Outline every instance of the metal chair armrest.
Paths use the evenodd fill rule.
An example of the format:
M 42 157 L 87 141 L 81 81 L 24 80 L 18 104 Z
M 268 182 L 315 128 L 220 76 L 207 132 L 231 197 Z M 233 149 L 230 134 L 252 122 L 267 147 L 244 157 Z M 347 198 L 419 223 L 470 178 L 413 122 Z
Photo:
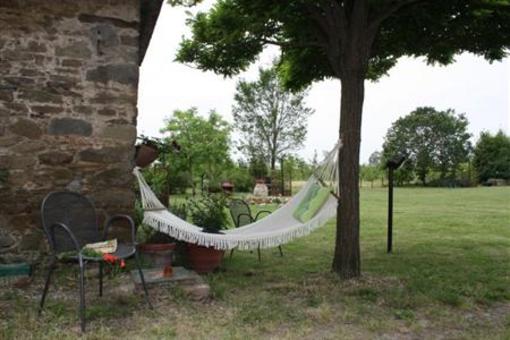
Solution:
M 134 245 L 136 245 L 136 229 L 135 224 L 132 218 L 128 215 L 120 214 L 119 214 L 109 217 L 105 224 L 105 226 L 103 232 L 103 241 L 107 239 L 109 229 L 113 222 L 120 220 L 127 220 L 129 224 L 131 229 L 131 233 L 132 243 Z
M 53 251 L 56 252 L 55 230 L 57 227 L 64 230 L 69 238 L 70 238 L 77 252 L 79 257 L 81 257 L 81 251 L 79 243 L 76 237 L 69 228 L 63 223 L 55 223 L 50 226 L 49 230 Z
M 260 214 L 264 213 L 268 214 L 268 215 L 272 213 L 271 211 L 263 210 L 261 211 L 259 211 L 256 215 L 254 219 L 254 221 L 257 221 L 259 217 Z
M 239 227 L 240 227 L 240 217 L 242 216 L 246 216 L 250 219 L 250 223 L 254 221 L 252 216 L 250 214 L 244 213 L 240 213 L 239 215 L 238 213 L 236 224 L 236 228 Z

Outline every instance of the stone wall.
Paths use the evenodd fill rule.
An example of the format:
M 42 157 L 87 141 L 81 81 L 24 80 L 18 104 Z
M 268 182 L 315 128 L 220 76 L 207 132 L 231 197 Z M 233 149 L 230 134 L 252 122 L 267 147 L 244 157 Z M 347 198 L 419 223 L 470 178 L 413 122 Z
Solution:
M 134 200 L 132 168 L 136 133 L 140 7 L 139 0 L 89 0 L 83 1 L 1 0 L 0 8 L 0 232 L 13 236 L 18 242 L 17 251 L 34 251 L 43 245 L 39 211 L 42 199 L 49 191 L 69 189 L 90 195 L 103 217 L 107 213 L 132 213 Z M 4 238 L 0 245 L 0 253 L 12 246 L 11 242 Z

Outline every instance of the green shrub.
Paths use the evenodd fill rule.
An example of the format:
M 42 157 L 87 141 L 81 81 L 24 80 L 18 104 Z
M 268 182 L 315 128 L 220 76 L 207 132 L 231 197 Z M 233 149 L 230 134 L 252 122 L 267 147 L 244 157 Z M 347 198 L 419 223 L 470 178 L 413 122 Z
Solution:
M 204 232 L 217 233 L 222 229 L 226 229 L 228 223 L 228 219 L 225 211 L 227 206 L 226 197 L 222 194 L 210 194 L 188 200 L 188 211 L 194 224 L 202 227 Z

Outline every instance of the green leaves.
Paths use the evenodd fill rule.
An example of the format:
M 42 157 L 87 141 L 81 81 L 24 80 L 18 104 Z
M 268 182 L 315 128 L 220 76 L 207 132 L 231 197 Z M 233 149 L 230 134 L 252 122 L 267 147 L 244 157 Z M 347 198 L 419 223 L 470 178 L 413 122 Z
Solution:
M 277 73 L 276 65 L 270 69 L 259 69 L 259 80 L 252 82 L 241 80 L 237 85 L 237 91 L 234 98 L 233 114 L 236 128 L 242 135 L 240 143 L 241 148 L 247 151 L 249 158 L 261 158 L 270 163 L 273 170 L 277 159 L 298 148 L 302 145 L 305 139 L 307 130 L 307 119 L 314 111 L 305 106 L 304 100 L 306 96 L 306 91 L 292 93 L 286 90 L 281 83 Z
M 281 62 L 277 68 L 286 86 L 293 89 L 300 89 L 315 81 L 330 77 L 342 78 L 339 66 L 350 68 L 355 60 L 344 60 L 349 49 L 356 46 L 369 52 L 365 55 L 359 51 L 359 59 L 369 58 L 364 74 L 365 79 L 375 80 L 387 73 L 401 56 L 422 56 L 432 63 L 447 64 L 453 62 L 456 54 L 470 52 L 492 60 L 499 60 L 506 55 L 505 49 L 510 48 L 510 0 L 496 0 L 390 1 L 376 0 L 369 1 L 365 14 L 357 15 L 353 9 L 358 3 L 339 1 L 316 1 L 294 0 L 279 1 L 259 0 L 221 0 L 207 13 L 199 13 L 189 21 L 193 35 L 183 40 L 177 57 L 178 61 L 195 64 L 199 68 L 230 76 L 245 70 L 257 57 L 266 45 L 278 45 L 282 51 Z
M 475 147 L 473 163 L 477 171 L 480 182 L 484 182 L 491 178 L 498 179 L 510 179 L 510 138 L 501 131 L 494 135 L 486 132 L 482 133 Z
M 202 227 L 205 232 L 216 233 L 222 229 L 226 229 L 228 225 L 228 218 L 225 212 L 227 207 L 226 197 L 222 194 L 212 194 L 210 195 L 205 195 L 198 198 L 188 200 L 187 207 L 193 223 Z
M 187 110 L 175 110 L 171 118 L 166 121 L 166 125 L 160 132 L 170 132 L 169 141 L 174 140 L 181 146 L 181 150 L 179 154 L 169 156 L 168 162 L 173 163 L 177 162 L 181 165 L 181 169 L 188 173 L 194 189 L 194 180 L 196 176 L 206 176 L 210 178 L 215 178 L 218 173 L 222 171 L 226 162 L 230 162 L 229 147 L 230 149 L 230 135 L 231 129 L 228 123 L 222 119 L 220 115 L 214 111 L 210 112 L 207 118 L 200 116 L 195 107 Z

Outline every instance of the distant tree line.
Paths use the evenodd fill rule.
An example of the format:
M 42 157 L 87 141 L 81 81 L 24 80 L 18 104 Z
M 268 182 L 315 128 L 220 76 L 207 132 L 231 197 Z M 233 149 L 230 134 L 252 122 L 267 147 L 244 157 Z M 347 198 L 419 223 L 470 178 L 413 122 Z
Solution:
M 387 132 L 381 152 L 376 151 L 371 155 L 368 164 L 361 166 L 361 177 L 363 181 L 372 183 L 379 179 L 384 183 L 385 172 L 385 166 L 388 160 L 397 156 L 405 156 L 406 160 L 395 174 L 397 185 L 405 185 L 416 184 L 432 186 L 470 186 L 480 184 L 492 184 L 493 180 L 510 181 L 510 138 L 501 131 L 494 135 L 487 132 L 483 132 L 474 146 L 471 141 L 471 135 L 467 130 L 469 122 L 464 114 L 456 114 L 454 110 L 438 111 L 430 107 L 419 107 L 408 115 L 395 121 Z

